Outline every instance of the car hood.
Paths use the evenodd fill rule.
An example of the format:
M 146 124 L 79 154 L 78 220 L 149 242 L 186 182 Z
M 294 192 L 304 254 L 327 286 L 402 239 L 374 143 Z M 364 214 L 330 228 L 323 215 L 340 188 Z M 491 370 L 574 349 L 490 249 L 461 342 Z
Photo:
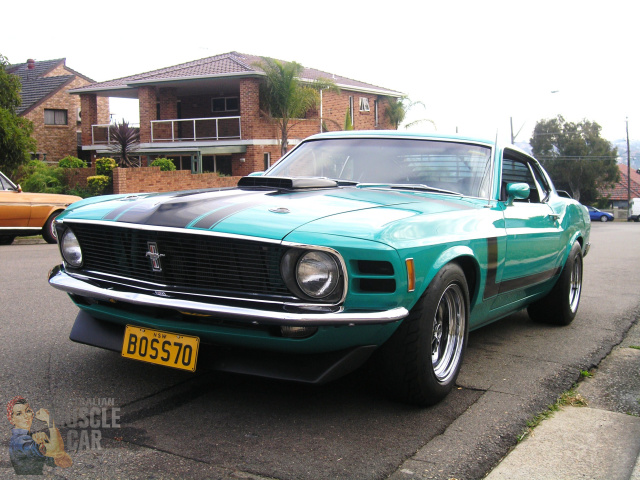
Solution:
M 10 192 L 15 196 L 15 200 L 24 203 L 48 205 L 57 205 L 66 206 L 83 199 L 81 197 L 70 195 L 41 193 L 23 192 Z
M 455 196 L 398 191 L 387 189 L 367 189 L 351 187 L 342 187 L 299 191 L 280 191 L 275 189 L 239 188 L 216 190 L 177 192 L 166 194 L 148 194 L 106 197 L 90 202 L 81 202 L 61 216 L 64 220 L 89 220 L 136 224 L 148 226 L 195 229 L 280 240 L 296 229 L 324 219 L 322 233 L 329 233 L 332 225 L 340 232 L 349 231 L 346 221 L 353 226 L 353 212 L 362 212 L 370 229 L 415 215 L 429 213 L 441 213 L 471 208 L 466 200 Z

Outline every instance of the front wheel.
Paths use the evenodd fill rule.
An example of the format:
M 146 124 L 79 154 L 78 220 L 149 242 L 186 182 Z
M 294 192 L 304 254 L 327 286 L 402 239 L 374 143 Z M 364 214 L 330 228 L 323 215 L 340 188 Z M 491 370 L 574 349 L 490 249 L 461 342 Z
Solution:
M 386 344 L 382 346 L 377 355 L 376 362 L 384 386 L 392 397 L 405 402 L 422 406 L 432 405 L 443 399 L 452 389 L 459 373 L 468 336 L 469 296 L 466 279 L 460 267 L 455 264 L 448 264 L 440 270 L 414 308 Z
M 57 243 L 57 236 L 54 223 L 55 218 L 62 212 L 58 211 L 51 214 L 45 223 L 42 230 L 42 235 L 44 240 L 48 243 L 53 244 Z
M 600 217 L 600 221 L 603 222 L 607 222 L 609 220 L 607 216 L 603 215 Z
M 536 322 L 560 325 L 569 325 L 576 316 L 581 296 L 582 283 L 583 261 L 581 248 L 579 243 L 575 242 L 572 247 L 568 258 L 560 276 L 556 284 L 547 296 L 529 305 L 527 309 L 530 317 Z

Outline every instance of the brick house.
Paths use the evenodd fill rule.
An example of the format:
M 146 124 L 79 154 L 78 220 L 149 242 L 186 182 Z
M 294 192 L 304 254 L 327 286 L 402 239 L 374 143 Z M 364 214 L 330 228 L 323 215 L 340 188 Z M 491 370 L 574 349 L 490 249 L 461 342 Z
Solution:
M 78 156 L 82 154 L 79 143 L 81 102 L 78 96 L 69 94 L 68 90 L 80 88 L 95 82 L 66 66 L 66 58 L 53 60 L 39 61 L 29 60 L 25 63 L 9 65 L 6 72 L 16 75 L 20 80 L 22 86 L 21 93 L 22 102 L 16 113 L 32 122 L 34 127 L 33 137 L 37 143 L 37 150 L 31 154 L 37 159 L 55 162 L 69 155 Z M 97 118 L 104 122 L 109 122 L 109 98 L 100 98 L 96 105 Z
M 280 158 L 279 129 L 259 109 L 259 86 L 264 74 L 256 64 L 261 57 L 232 52 L 153 71 L 73 89 L 71 93 L 78 94 L 82 105 L 82 148 L 94 158 L 109 153 L 108 125 L 102 123 L 98 113 L 100 100 L 106 97 L 137 98 L 139 103 L 140 131 L 139 153 L 147 162 L 160 156 L 172 158 L 179 170 L 190 170 L 194 173 L 217 172 L 227 175 L 238 176 L 265 169 Z M 341 130 L 348 111 L 355 129 L 392 129 L 384 114 L 388 99 L 403 96 L 399 92 L 309 68 L 305 68 L 302 79 L 307 82 L 319 78 L 331 79 L 340 89 L 339 93 L 327 90 L 321 92 L 321 103 L 317 111 L 308 112 L 304 119 L 295 120 L 289 135 L 289 146 L 294 145 L 307 136 L 326 130 Z

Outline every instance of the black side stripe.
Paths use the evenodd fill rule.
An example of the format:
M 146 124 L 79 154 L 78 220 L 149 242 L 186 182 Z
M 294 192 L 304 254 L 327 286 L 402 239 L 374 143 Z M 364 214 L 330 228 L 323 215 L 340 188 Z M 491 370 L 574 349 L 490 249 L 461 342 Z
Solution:
M 496 237 L 487 238 L 487 245 L 488 259 L 486 283 L 483 298 L 485 300 L 494 296 L 512 291 L 543 282 L 561 273 L 563 267 L 559 267 L 542 272 L 518 278 L 507 280 L 500 282 L 496 282 L 497 269 L 498 263 L 498 245 Z
M 487 275 L 485 289 L 483 299 L 486 299 L 498 295 L 500 289 L 500 285 L 496 281 L 498 262 L 498 246 L 497 237 L 487 238 Z

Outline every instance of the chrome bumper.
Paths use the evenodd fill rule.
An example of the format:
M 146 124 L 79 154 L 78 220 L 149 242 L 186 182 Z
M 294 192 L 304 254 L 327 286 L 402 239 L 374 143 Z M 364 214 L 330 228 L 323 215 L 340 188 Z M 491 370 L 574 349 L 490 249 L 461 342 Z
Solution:
M 403 307 L 399 307 L 384 311 L 375 312 L 346 313 L 341 311 L 325 313 L 297 313 L 268 311 L 255 309 L 205 303 L 194 301 L 156 296 L 138 293 L 120 291 L 102 288 L 72 277 L 59 267 L 55 267 L 49 274 L 49 284 L 55 288 L 68 293 L 100 300 L 129 303 L 137 305 L 158 307 L 200 313 L 248 323 L 301 326 L 382 324 L 394 322 L 405 318 L 408 314 L 408 310 Z

